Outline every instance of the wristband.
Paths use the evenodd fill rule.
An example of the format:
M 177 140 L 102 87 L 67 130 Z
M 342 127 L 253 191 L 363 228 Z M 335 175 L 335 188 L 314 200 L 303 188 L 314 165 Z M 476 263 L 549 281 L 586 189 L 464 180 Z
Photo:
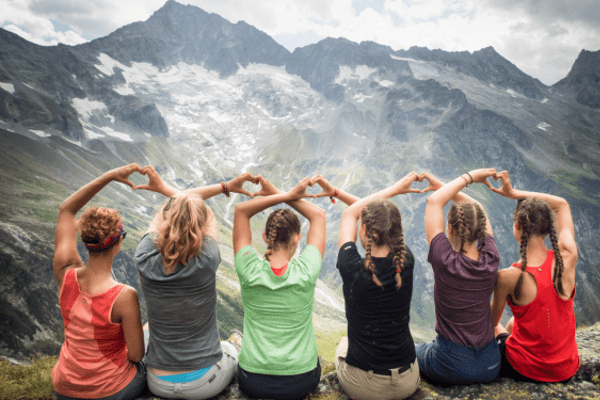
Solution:
M 336 202 L 335 198 L 333 197 L 337 197 L 339 193 L 339 189 L 337 188 L 335 188 L 333 196 L 330 196 L 330 199 L 333 204 L 337 203 Z
M 471 183 L 472 185 L 474 181 L 472 176 L 469 172 L 465 173 L 470 177 L 471 181 Z
M 230 193 L 227 188 L 227 184 L 225 182 L 221 182 L 222 190 L 224 194 L 228 197 L 230 197 Z
M 459 176 L 465 180 L 465 187 L 468 187 L 469 184 L 468 181 L 466 177 L 464 177 L 464 175 Z

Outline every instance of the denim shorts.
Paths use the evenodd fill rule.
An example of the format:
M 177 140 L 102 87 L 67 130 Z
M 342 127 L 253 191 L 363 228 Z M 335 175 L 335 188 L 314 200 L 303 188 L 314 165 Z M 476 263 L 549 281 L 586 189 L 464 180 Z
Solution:
M 438 335 L 436 339 L 431 343 L 416 346 L 416 353 L 420 371 L 431 383 L 446 385 L 484 383 L 490 382 L 497 378 L 500 370 L 501 362 L 497 341 L 493 339 L 481 348 L 472 348 L 457 344 Z

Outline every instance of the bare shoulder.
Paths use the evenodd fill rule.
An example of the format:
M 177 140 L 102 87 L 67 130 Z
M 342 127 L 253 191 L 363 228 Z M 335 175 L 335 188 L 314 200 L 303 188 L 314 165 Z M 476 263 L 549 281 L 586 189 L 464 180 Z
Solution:
M 522 271 L 518 268 L 512 266 L 498 271 L 498 284 L 505 286 L 511 287 L 515 286 L 518 279 Z

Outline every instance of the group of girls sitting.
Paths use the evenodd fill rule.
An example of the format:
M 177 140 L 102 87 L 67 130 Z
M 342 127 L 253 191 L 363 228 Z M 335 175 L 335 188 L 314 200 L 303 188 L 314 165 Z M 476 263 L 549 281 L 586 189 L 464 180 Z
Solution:
M 438 384 L 463 384 L 492 382 L 499 374 L 525 380 L 553 382 L 569 379 L 579 367 L 573 307 L 577 253 L 570 207 L 564 199 L 550 195 L 513 189 L 507 172 L 484 169 L 474 170 L 445 184 L 429 173 L 410 173 L 393 185 L 362 199 L 333 186 L 321 175 L 301 180 L 290 192 L 280 191 L 263 177 L 246 172 L 229 181 L 182 192 L 164 183 L 153 167 L 133 164 L 109 171 L 77 191 L 61 204 L 55 239 L 54 271 L 58 284 L 59 302 L 65 325 L 65 341 L 52 376 L 57 399 L 135 399 L 148 387 L 153 394 L 166 398 L 205 399 L 218 395 L 237 374 L 241 392 L 252 398 L 301 399 L 317 388 L 321 373 L 312 321 L 314 292 L 326 245 L 326 211 L 304 198 L 330 196 L 349 205 L 343 212 L 339 235 L 337 267 L 342 278 L 349 335 L 341 339 L 336 350 L 335 364 L 341 388 L 354 399 L 405 399 L 417 390 L 421 375 Z M 76 220 L 76 213 L 110 181 L 120 181 L 136 189 L 146 189 L 167 197 L 135 251 L 135 261 L 147 307 L 148 326 L 143 328 L 137 292 L 113 280 L 112 263 L 126 235 L 116 209 L 89 208 Z M 405 243 L 400 211 L 389 199 L 397 195 L 433 191 L 427 201 L 425 229 L 435 281 L 434 294 L 437 339 L 415 347 L 409 327 L 409 313 L 413 287 L 414 255 Z M 242 346 L 220 340 L 216 314 L 216 275 L 221 259 L 219 248 L 219 225 L 205 201 L 212 196 L 240 193 L 252 198 L 236 205 L 233 223 L 233 251 L 244 311 Z M 518 200 L 514 215 L 514 236 L 521 247 L 521 259 L 510 268 L 498 271 L 500 259 L 491 226 L 481 204 L 460 191 L 472 183 L 482 183 L 495 193 Z M 310 222 L 305 246 L 295 259 L 301 237 L 301 221 L 289 208 L 278 208 L 269 215 L 262 237 L 268 248 L 262 259 L 252 247 L 252 216 L 284 202 Z M 84 265 L 77 252 L 77 231 L 89 252 L 89 261 Z M 136 187 L 128 178 L 136 172 L 149 177 L 148 184 Z M 505 328 L 499 323 L 507 301 L 514 315 Z M 253 194 L 242 187 L 248 181 L 261 187 Z M 307 187 L 318 185 L 322 190 L 318 195 L 307 194 Z M 357 233 L 366 254 L 361 257 L 356 246 Z M 446 225 L 442 208 L 452 200 Z M 413 188 L 415 182 L 429 181 L 427 189 Z M 491 178 L 502 182 L 498 190 L 487 181 Z M 544 238 L 549 235 L 553 250 L 546 249 Z

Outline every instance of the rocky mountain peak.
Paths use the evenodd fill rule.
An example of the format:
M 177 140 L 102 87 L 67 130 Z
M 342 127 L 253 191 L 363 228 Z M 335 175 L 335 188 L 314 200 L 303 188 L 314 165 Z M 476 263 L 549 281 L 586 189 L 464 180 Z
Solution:
M 416 46 L 406 50 L 400 50 L 394 54 L 400 57 L 406 57 L 436 63 L 451 68 L 456 71 L 475 78 L 481 81 L 492 85 L 519 93 L 529 98 L 539 100 L 543 99 L 541 92 L 545 87 L 540 81 L 531 77 L 520 70 L 516 66 L 496 52 L 494 48 L 490 46 L 471 53 L 467 51 L 455 52 L 450 52 L 437 49 L 433 50 Z
M 192 64 L 203 65 L 206 69 L 218 71 L 222 77 L 230 76 L 236 72 L 240 65 L 245 67 L 250 63 L 260 63 L 279 66 L 285 65 L 290 53 L 265 33 L 245 23 L 233 24 L 220 16 L 208 13 L 198 7 L 180 4 L 173 0 L 169 0 L 146 21 L 133 23 L 120 29 L 109 35 L 78 47 L 82 56 L 96 57 L 102 52 L 128 66 L 132 62 L 147 62 L 162 68 L 182 62 Z
M 572 92 L 575 96 L 577 101 L 581 104 L 594 108 L 600 108 L 600 50 L 596 51 L 589 51 L 585 49 L 581 51 L 568 75 L 563 79 L 555 84 L 553 88 L 560 90 Z

